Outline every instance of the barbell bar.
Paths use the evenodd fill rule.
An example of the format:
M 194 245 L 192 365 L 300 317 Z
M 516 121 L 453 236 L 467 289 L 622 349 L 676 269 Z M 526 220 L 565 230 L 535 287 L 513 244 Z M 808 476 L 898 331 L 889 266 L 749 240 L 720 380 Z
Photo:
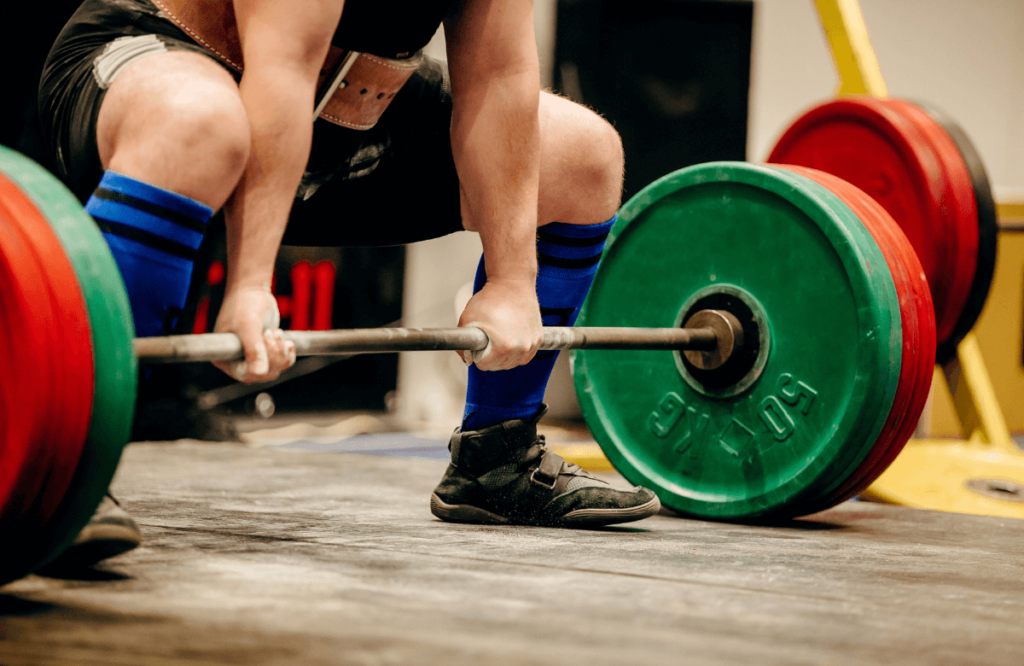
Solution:
M 599 349 L 689 350 L 697 352 L 714 352 L 722 347 L 726 357 L 742 346 L 742 330 L 735 318 L 716 311 L 707 311 L 705 315 L 722 322 L 699 328 L 579 327 L 544 327 L 540 350 Z M 297 356 L 451 350 L 481 351 L 490 343 L 487 334 L 477 327 L 458 328 L 385 328 L 320 331 L 284 331 L 283 338 L 294 342 Z M 230 361 L 243 359 L 243 349 L 239 338 L 234 333 L 211 333 L 160 337 L 136 338 L 133 343 L 135 354 L 141 364 L 168 364 L 185 362 Z

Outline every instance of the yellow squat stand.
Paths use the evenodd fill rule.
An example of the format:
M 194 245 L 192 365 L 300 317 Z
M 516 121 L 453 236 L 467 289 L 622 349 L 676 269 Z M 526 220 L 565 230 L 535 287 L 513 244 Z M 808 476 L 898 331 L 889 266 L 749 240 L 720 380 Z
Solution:
M 912 440 L 890 467 L 865 493 L 866 498 L 915 507 L 961 513 L 1024 518 L 1024 455 L 1011 438 L 974 333 L 970 333 L 959 346 L 957 356 L 937 370 L 935 379 L 947 381 L 962 431 L 962 440 Z M 884 98 L 888 94 L 857 0 L 815 0 L 831 48 L 840 79 L 838 95 L 864 94 Z M 1002 205 L 999 209 L 1000 217 L 1013 213 L 1012 206 Z

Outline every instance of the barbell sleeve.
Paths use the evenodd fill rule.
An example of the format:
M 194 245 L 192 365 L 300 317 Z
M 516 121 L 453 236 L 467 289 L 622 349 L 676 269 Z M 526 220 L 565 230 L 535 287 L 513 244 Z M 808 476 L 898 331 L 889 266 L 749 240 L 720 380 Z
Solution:
M 284 331 L 284 338 L 293 342 L 298 356 L 450 350 L 480 351 L 488 345 L 488 337 L 482 330 L 472 327 L 458 328 L 385 328 L 320 331 Z M 717 345 L 717 336 L 713 328 L 559 327 L 545 327 L 539 350 L 598 349 L 697 350 L 714 350 Z M 147 364 L 239 360 L 243 358 L 242 344 L 234 333 L 211 333 L 160 337 L 135 338 L 134 351 L 140 363 Z

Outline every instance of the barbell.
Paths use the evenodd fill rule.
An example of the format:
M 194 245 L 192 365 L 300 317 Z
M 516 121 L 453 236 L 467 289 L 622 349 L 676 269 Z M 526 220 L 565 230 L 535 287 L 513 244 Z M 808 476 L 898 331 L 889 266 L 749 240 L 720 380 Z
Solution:
M 609 327 L 545 327 L 538 350 L 604 349 L 689 350 L 702 362 L 709 356 L 708 364 L 720 364 L 742 347 L 743 333 L 739 322 L 728 312 L 710 310 L 699 313 L 702 327 L 665 328 Z M 458 328 L 382 328 L 321 331 L 284 331 L 283 338 L 294 343 L 297 356 L 307 356 L 449 350 L 482 351 L 489 345 L 489 338 L 483 330 L 475 327 Z M 134 353 L 141 364 L 242 360 L 244 356 L 240 339 L 233 333 L 210 333 L 159 337 L 136 338 L 133 342 Z
M 914 246 L 945 258 L 971 256 L 970 211 L 935 221 L 918 214 L 910 223 L 895 216 L 922 197 L 920 188 L 898 188 L 878 202 L 850 183 L 821 171 L 793 166 L 719 162 L 682 169 L 648 186 L 623 206 L 576 328 L 546 327 L 542 349 L 570 349 L 575 385 L 587 424 L 609 459 L 630 482 L 652 488 L 666 507 L 691 516 L 722 520 L 774 520 L 820 511 L 864 490 L 891 463 L 912 433 L 928 395 L 936 347 L 936 309 L 940 309 L 948 346 L 970 322 L 988 287 L 984 267 L 961 270 L 940 290 L 930 284 Z M 0 553 L 0 582 L 32 570 L 57 556 L 87 522 L 108 486 L 131 430 L 138 364 L 240 359 L 241 343 L 230 333 L 133 339 L 130 310 L 116 266 L 96 226 L 68 191 L 40 167 L 12 151 L 0 149 L 0 354 L 7 372 L 0 384 L 4 437 L 0 444 L 0 534 L 25 546 Z M 381 329 L 285 333 L 301 355 L 486 348 L 487 337 L 480 329 Z M 933 127 L 913 132 L 892 122 L 905 150 L 886 164 L 886 175 L 910 182 L 939 145 L 946 168 L 931 174 L 935 191 L 956 190 L 957 201 L 968 201 L 960 167 Z M 813 147 L 793 161 L 827 168 L 844 160 L 831 158 L 830 146 L 855 151 L 857 143 L 810 131 L 786 135 L 773 157 L 804 141 Z M 963 157 L 979 203 L 986 196 L 980 164 Z M 919 114 L 894 101 L 884 108 L 921 124 Z

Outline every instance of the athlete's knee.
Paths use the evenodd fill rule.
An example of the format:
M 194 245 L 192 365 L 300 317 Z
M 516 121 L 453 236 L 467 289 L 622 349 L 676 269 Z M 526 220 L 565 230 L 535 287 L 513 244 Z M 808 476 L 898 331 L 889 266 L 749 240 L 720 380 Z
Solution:
M 216 64 L 193 54 L 170 53 L 145 59 L 128 67 L 113 84 L 104 100 L 97 125 L 97 141 L 101 158 L 107 168 L 125 167 L 138 171 L 139 178 L 154 177 L 170 190 L 179 179 L 187 183 L 210 182 L 212 190 L 230 192 L 244 170 L 250 154 L 251 128 L 235 82 Z
M 249 158 L 251 146 L 251 131 L 247 116 L 240 103 L 236 105 L 218 95 L 201 101 L 172 96 L 165 99 L 148 127 L 137 136 L 120 142 L 106 167 L 113 170 L 199 201 L 214 209 L 221 207 L 234 190 L 244 171 Z
M 577 212 L 575 224 L 599 224 L 613 216 L 621 203 L 624 167 L 624 158 L 621 138 L 613 126 L 595 113 L 583 108 L 576 119 L 578 126 L 573 134 L 576 144 L 568 153 L 572 156 L 564 174 L 563 191 L 573 192 Z
M 602 221 L 611 217 L 619 207 L 621 200 L 624 172 L 624 154 L 621 138 L 613 126 L 602 118 L 595 116 L 591 123 L 592 127 L 589 131 L 590 139 L 582 161 L 581 170 L 584 188 L 591 193 L 597 206 L 603 211 L 595 222 Z
M 170 105 L 168 123 L 181 129 L 182 148 L 187 160 L 200 159 L 208 163 L 228 180 L 237 180 L 244 170 L 249 158 L 251 147 L 251 129 L 246 112 L 240 102 L 221 95 L 221 99 L 210 99 L 201 104 L 181 103 L 175 102 Z

